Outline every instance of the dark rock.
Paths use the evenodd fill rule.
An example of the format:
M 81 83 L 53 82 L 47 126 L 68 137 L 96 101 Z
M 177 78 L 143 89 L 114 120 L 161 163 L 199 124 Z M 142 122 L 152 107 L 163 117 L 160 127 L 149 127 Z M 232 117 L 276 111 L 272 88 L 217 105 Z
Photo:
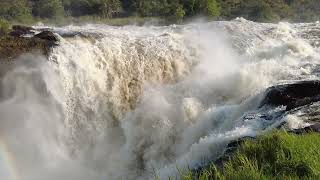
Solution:
M 290 131 L 289 132 L 297 134 L 303 134 L 307 133 L 314 132 L 320 133 L 320 123 L 315 123 L 317 124 L 314 124 L 304 128 L 292 130 Z
M 24 35 L 25 35 L 25 33 L 21 31 L 12 31 L 8 34 L 11 36 L 16 37 L 20 37 Z
M 303 81 L 292 84 L 288 84 L 270 87 L 267 91 L 265 97 L 265 98 L 260 105 L 260 107 L 265 106 L 263 105 L 281 106 L 279 105 L 287 106 L 287 110 L 289 110 L 315 102 L 320 101 L 320 81 Z
M 16 37 L 20 37 L 24 35 L 29 35 L 27 34 L 33 35 L 34 33 L 33 31 L 35 30 L 31 27 L 19 25 L 13 25 L 12 27 L 12 31 L 8 34 L 11 36 Z
M 25 32 L 26 34 L 31 33 L 32 34 L 35 29 L 31 27 L 20 25 L 14 25 L 13 24 L 12 29 L 16 31 L 16 30 Z
M 44 31 L 40 33 L 35 35 L 35 37 L 49 41 L 53 42 L 57 42 L 58 40 L 58 39 L 54 34 L 53 32 L 49 31 Z

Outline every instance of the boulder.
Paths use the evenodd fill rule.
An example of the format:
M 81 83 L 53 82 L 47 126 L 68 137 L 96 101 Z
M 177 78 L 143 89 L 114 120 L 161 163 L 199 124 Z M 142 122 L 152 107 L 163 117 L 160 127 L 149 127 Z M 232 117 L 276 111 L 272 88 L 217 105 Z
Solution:
M 11 36 L 16 37 L 20 37 L 24 35 L 24 33 L 20 31 L 12 31 L 8 34 Z
M 320 81 L 315 80 L 313 81 L 301 81 L 296 83 L 280 85 L 271 87 L 267 89 L 265 97 L 260 106 L 261 107 L 265 105 L 277 106 L 284 105 L 282 106 L 287 106 L 286 110 L 289 110 L 315 102 L 320 101 Z
M 16 30 L 25 32 L 26 34 L 30 33 L 31 34 L 35 33 L 32 31 L 36 30 L 33 28 L 28 26 L 18 25 L 14 25 L 13 24 L 12 29 L 16 31 Z
M 28 36 L 22 36 L 33 31 L 33 28 L 28 27 L 24 26 L 13 26 L 13 31 L 8 35 L 0 36 L 0 60 L 8 60 L 13 59 L 24 53 L 36 52 L 41 54 L 48 55 L 50 51 L 50 48 L 56 45 L 57 45 L 58 38 L 52 32 L 48 31 L 43 31 L 33 36 L 34 35 Z
M 34 29 L 31 27 L 19 25 L 13 25 L 12 27 L 12 31 L 8 34 L 11 36 L 16 37 L 20 37 L 24 35 L 33 35 L 34 33 Z
M 58 40 L 58 39 L 54 34 L 53 32 L 49 31 L 43 31 L 35 35 L 35 37 L 45 40 L 53 42 L 57 42 Z
M 288 132 L 291 132 L 297 134 L 303 134 L 307 133 L 314 132 L 320 133 L 320 123 L 316 123 L 316 124 L 311 125 L 304 128 L 292 130 Z

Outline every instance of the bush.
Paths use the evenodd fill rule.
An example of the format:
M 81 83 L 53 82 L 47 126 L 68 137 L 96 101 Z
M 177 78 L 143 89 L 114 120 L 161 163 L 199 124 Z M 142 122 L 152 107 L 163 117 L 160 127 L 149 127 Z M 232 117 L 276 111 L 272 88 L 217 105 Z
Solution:
M 53 18 L 60 17 L 64 15 L 64 10 L 63 5 L 61 0 L 38 0 L 35 4 L 33 8 L 33 14 L 36 16 L 43 18 Z
M 28 2 L 25 0 L 1 0 L 0 5 L 0 17 L 9 21 L 16 21 L 21 22 L 30 21 L 32 18 L 31 14 L 31 10 L 29 6 L 28 7 Z
M 4 34 L 8 33 L 10 25 L 9 24 L 6 20 L 2 19 L 0 19 L 0 35 L 4 35 Z
M 116 13 L 120 12 L 122 6 L 120 0 L 102 0 L 100 6 L 100 13 L 103 17 L 110 18 Z
M 205 4 L 204 10 L 207 16 L 212 17 L 216 17 L 220 16 L 220 8 L 217 2 L 215 1 L 217 0 L 205 0 L 204 6 Z
M 177 6 L 179 7 L 177 8 L 175 13 L 175 17 L 178 22 L 181 22 L 185 15 L 186 14 L 184 10 L 182 5 L 179 5 L 181 6 Z
M 187 12 L 187 15 L 191 16 L 194 15 L 200 14 L 205 15 L 212 18 L 213 17 L 221 16 L 220 15 L 220 4 L 215 0 L 189 0 L 191 1 L 186 1 L 184 2 L 184 6 Z

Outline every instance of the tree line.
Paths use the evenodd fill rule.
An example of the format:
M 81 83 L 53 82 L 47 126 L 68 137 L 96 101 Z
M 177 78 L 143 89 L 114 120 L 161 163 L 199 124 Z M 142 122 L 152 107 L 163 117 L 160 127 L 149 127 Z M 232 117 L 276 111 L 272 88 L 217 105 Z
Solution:
M 276 21 L 280 20 L 303 21 L 310 21 L 319 20 L 320 4 L 320 0 L 0 0 L 0 18 L 9 21 L 14 21 L 23 22 L 35 18 L 57 18 L 69 16 L 73 17 L 88 16 L 98 16 L 103 18 L 126 17 L 132 16 L 149 17 L 158 17 L 171 18 L 177 20 L 181 20 L 185 18 L 197 16 L 205 16 L 209 18 L 222 19 L 228 20 L 237 17 L 243 17 L 250 20 L 259 21 Z

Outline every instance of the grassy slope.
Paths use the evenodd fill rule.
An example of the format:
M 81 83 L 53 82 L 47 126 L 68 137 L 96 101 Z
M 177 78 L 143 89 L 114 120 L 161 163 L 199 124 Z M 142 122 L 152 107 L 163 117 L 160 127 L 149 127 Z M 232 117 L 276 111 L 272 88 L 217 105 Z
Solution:
M 203 179 L 249 180 L 280 179 L 278 180 L 289 179 L 320 179 L 320 134 L 313 133 L 302 135 L 289 134 L 285 132 L 277 131 L 257 138 L 257 140 L 248 140 L 243 143 L 231 159 L 224 164 L 224 169 L 218 170 L 213 166 L 201 171 L 197 174 L 190 172 L 182 176 L 182 179 L 186 180 L 197 179 Z

